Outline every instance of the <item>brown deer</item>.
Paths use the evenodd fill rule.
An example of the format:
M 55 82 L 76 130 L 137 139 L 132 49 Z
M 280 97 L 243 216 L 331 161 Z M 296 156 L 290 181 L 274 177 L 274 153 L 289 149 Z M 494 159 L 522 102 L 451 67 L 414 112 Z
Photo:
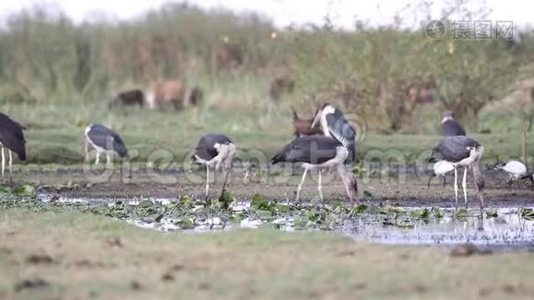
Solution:
M 313 118 L 309 119 L 300 119 L 297 113 L 294 109 L 292 110 L 293 116 L 293 121 L 294 135 L 297 137 L 313 135 L 320 135 L 324 134 L 319 123 L 317 123 L 312 129 Z
M 116 97 L 109 103 L 109 108 L 121 105 L 124 106 L 136 106 L 138 105 L 141 109 L 144 105 L 145 99 L 144 92 L 139 89 L 132 89 L 130 90 L 126 90 L 118 93 Z
M 170 106 L 177 110 L 184 108 L 184 102 L 186 89 L 185 85 L 182 81 L 176 80 L 167 81 L 156 83 L 153 88 L 152 92 L 148 94 L 147 99 L 148 106 L 152 109 L 162 109 L 166 107 Z

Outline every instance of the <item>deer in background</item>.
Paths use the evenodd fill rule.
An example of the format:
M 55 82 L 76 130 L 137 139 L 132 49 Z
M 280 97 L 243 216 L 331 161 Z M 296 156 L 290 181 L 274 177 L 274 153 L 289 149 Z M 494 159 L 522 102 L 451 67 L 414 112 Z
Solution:
M 295 110 L 296 109 L 292 109 L 293 117 L 293 121 L 294 135 L 297 137 L 313 135 L 321 135 L 324 133 L 323 132 L 320 125 L 318 124 L 312 128 L 313 118 L 309 119 L 300 118 Z

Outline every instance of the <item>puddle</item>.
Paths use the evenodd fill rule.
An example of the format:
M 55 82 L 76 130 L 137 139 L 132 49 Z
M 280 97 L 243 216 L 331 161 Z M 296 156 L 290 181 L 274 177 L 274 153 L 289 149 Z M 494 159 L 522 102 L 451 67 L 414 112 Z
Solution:
M 372 218 L 359 218 L 355 220 L 349 220 L 339 231 L 356 239 L 389 244 L 438 245 L 447 246 L 469 242 L 484 247 L 499 249 L 515 248 L 520 249 L 534 249 L 534 221 L 521 217 L 522 209 L 512 208 L 491 209 L 490 217 L 487 212 L 481 218 L 479 210 L 468 210 L 466 216 L 460 217 L 455 217 L 455 209 L 442 209 L 443 217 L 439 219 L 422 220 L 406 223 L 405 228 L 402 223 L 398 226 L 378 222 Z M 408 211 L 413 210 L 418 210 L 422 208 L 404 208 Z
M 304 203 L 296 204 L 269 201 L 260 196 L 256 197 L 251 200 L 233 200 L 228 209 L 221 209 L 219 201 L 207 207 L 204 202 L 186 197 L 180 199 L 160 198 L 116 198 L 112 199 L 100 198 L 93 199 L 57 197 L 42 193 L 38 198 L 44 202 L 76 206 L 78 209 L 115 218 L 143 228 L 171 232 L 195 233 L 206 232 L 218 232 L 236 229 L 274 228 L 285 231 L 308 230 L 322 230 L 349 236 L 355 239 L 387 244 L 428 245 L 447 246 L 469 242 L 477 245 L 495 250 L 534 250 L 534 211 L 530 208 L 487 208 L 482 216 L 478 209 L 471 210 L 446 208 L 442 209 L 429 207 L 365 206 L 351 207 L 342 202 L 322 204 Z

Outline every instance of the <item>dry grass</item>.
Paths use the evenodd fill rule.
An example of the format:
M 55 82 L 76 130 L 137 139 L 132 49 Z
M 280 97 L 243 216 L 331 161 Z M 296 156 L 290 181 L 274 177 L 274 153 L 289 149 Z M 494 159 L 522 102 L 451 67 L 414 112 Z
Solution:
M 356 242 L 326 233 L 285 233 L 271 230 L 237 231 L 226 233 L 193 235 L 177 233 L 162 233 L 139 229 L 110 219 L 76 213 L 33 213 L 23 210 L 0 211 L 0 298 L 32 299 L 36 297 L 43 298 L 85 299 L 90 298 L 117 299 L 179 298 L 186 299 L 293 299 L 392 298 L 430 298 L 434 299 L 467 298 L 529 298 L 534 291 L 532 286 L 534 255 L 530 253 L 513 253 L 466 257 L 451 257 L 446 249 L 386 246 Z M 26 279 L 43 279 L 48 285 L 43 287 L 16 289 L 16 285 Z

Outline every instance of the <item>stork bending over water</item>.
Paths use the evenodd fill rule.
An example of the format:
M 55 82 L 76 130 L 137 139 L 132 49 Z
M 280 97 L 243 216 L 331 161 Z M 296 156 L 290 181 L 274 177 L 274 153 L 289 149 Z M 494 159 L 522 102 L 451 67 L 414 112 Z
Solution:
M 280 150 L 272 159 L 272 164 L 274 165 L 280 162 L 301 163 L 304 169 L 302 179 L 297 189 L 296 197 L 296 201 L 298 201 L 302 187 L 308 171 L 314 169 L 319 169 L 318 178 L 318 190 L 320 199 L 323 200 L 321 181 L 321 170 L 332 167 L 336 167 L 345 187 L 345 189 L 350 200 L 356 200 L 358 187 L 356 179 L 349 170 L 346 169 L 344 163 L 349 157 L 349 152 L 345 146 L 335 140 L 325 136 L 315 135 L 317 136 L 306 136 L 297 138 Z
M 433 165 L 433 172 L 430 176 L 426 187 L 430 187 L 430 184 L 433 177 L 442 177 L 443 181 L 443 186 L 444 188 L 446 184 L 446 180 L 445 175 L 451 171 L 455 169 L 454 165 L 450 162 L 444 160 L 440 160 Z
M 430 162 L 444 160 L 451 163 L 454 168 L 454 175 L 455 179 L 454 186 L 456 208 L 458 205 L 458 185 L 457 181 L 458 175 L 456 170 L 460 167 L 464 166 L 464 173 L 462 182 L 462 186 L 464 194 L 464 198 L 466 209 L 468 204 L 467 195 L 467 173 L 468 169 L 472 170 L 478 197 L 480 202 L 480 207 L 483 208 L 483 198 L 480 192 L 484 187 L 485 182 L 480 172 L 479 166 L 479 162 L 484 152 L 484 147 L 479 143 L 471 138 L 464 136 L 445 136 L 435 148 L 432 151 Z
M 92 148 L 96 150 L 95 164 L 98 165 L 100 161 L 100 154 L 105 153 L 106 155 L 107 165 L 111 164 L 111 157 L 113 153 L 117 153 L 121 158 L 128 157 L 128 151 L 121 137 L 113 130 L 99 124 L 90 124 L 85 128 L 84 135 L 84 142 L 85 160 L 89 161 L 89 152 Z
M 9 159 L 9 169 L 10 175 L 12 172 L 12 152 L 16 153 L 21 161 L 26 160 L 26 155 L 25 140 L 23 130 L 26 129 L 25 127 L 13 120 L 8 116 L 0 112 L 0 144 L 2 160 L 1 173 L 4 177 L 5 163 L 5 155 L 4 148 L 6 148 L 8 153 Z
M 206 165 L 206 178 L 205 195 L 208 196 L 209 188 L 209 171 L 210 167 L 214 167 L 218 171 L 222 166 L 225 171 L 225 176 L 222 187 L 222 192 L 224 191 L 228 178 L 228 177 L 233 165 L 233 161 L 236 151 L 236 145 L 231 139 L 224 135 L 220 134 L 209 134 L 201 137 L 193 153 L 192 158 L 195 162 Z
M 519 161 L 513 160 L 509 160 L 511 161 L 503 162 L 499 162 L 495 164 L 494 169 L 497 170 L 501 170 L 507 173 L 509 176 L 507 183 L 508 183 L 510 188 L 512 187 L 513 182 L 517 181 L 518 180 L 523 179 L 523 177 L 527 175 L 527 169 L 526 165 Z

